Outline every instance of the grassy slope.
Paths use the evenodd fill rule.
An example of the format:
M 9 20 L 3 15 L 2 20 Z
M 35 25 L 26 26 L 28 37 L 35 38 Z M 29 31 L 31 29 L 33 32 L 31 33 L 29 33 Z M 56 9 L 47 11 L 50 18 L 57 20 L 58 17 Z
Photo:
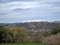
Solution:
M 6 44 L 7 43 L 3 44 L 0 44 L 1 45 L 43 45 L 45 44 L 37 43 L 12 43 Z

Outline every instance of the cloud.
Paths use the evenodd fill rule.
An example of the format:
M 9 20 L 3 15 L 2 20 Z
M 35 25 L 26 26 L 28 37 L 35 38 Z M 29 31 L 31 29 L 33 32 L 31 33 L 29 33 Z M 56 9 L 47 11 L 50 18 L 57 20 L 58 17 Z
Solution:
M 25 9 L 38 7 L 39 6 L 37 2 L 22 2 L 24 1 L 18 2 L 19 1 L 15 2 L 5 3 L 1 3 L 0 6 L 0 10 L 12 10 L 18 8 Z
M 6 3 L 10 2 L 21 1 L 36 1 L 34 0 L 0 0 L 0 3 Z
M 1 0 L 0 3 L 0 22 L 15 22 L 21 21 L 25 20 L 23 21 L 28 20 L 50 20 L 48 21 L 55 20 L 59 20 L 60 18 L 60 0 Z M 57 19 L 57 17 L 58 17 L 58 18 Z M 1 19 L 2 19 L 2 20 L 1 21 Z M 11 21 L 9 21 L 9 20 L 10 20 Z

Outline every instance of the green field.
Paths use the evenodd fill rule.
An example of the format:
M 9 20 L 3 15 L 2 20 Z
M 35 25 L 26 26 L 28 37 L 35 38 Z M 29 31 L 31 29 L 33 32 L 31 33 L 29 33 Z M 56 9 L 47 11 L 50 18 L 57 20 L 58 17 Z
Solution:
M 37 43 L 3 43 L 5 44 L 0 44 L 1 45 L 43 45 L 45 44 Z

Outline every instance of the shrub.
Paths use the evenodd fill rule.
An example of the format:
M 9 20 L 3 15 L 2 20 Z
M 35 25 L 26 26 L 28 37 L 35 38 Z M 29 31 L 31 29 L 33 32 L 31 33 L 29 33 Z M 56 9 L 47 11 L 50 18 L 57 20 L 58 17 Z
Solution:
M 43 39 L 42 43 L 44 43 L 48 45 L 60 45 L 60 33 L 57 33 L 59 34 L 49 36 L 44 39 Z

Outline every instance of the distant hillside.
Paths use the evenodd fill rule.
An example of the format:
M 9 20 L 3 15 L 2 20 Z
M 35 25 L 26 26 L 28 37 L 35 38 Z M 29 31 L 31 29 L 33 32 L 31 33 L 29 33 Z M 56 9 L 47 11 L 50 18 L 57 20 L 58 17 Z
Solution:
M 60 25 L 60 21 L 56 21 L 52 22 L 44 21 L 37 22 L 33 21 L 35 22 L 31 22 L 19 23 L 0 23 L 0 26 L 11 27 L 12 26 L 21 27 L 25 27 L 29 30 L 49 30 L 53 28 L 58 25 Z

